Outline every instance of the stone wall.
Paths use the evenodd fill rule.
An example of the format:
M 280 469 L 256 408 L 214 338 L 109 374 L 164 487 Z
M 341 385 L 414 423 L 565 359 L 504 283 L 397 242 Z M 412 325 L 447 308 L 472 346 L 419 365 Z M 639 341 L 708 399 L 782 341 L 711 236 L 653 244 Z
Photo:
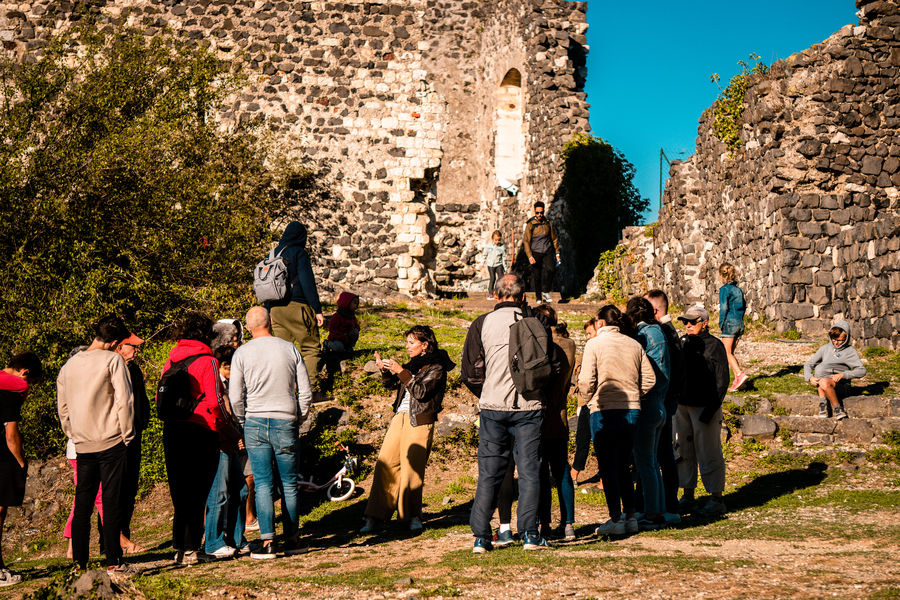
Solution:
M 735 264 L 753 318 L 765 317 L 781 331 L 794 328 L 818 336 L 837 318 L 849 319 L 862 343 L 900 348 L 900 72 L 900 5 L 897 0 L 858 0 L 860 25 L 848 25 L 816 46 L 774 64 L 766 77 L 757 77 L 748 89 L 743 116 L 742 149 L 732 157 L 712 132 L 712 110 L 705 111 L 699 123 L 696 153 L 686 161 L 672 165 L 655 234 L 647 238 L 639 228 L 624 232 L 634 260 L 628 267 L 630 291 L 661 286 L 678 305 L 700 302 L 717 309 L 717 267 L 726 260 Z
M 33 0 L 25 2 L 0 1 L 0 39 L 8 53 L 26 60 L 39 54 L 47 36 L 89 16 L 101 22 L 157 29 L 167 27 L 189 41 L 207 45 L 222 58 L 240 62 L 249 74 L 249 84 L 221 115 L 223 125 L 263 115 L 275 139 L 287 154 L 302 158 L 325 176 L 338 204 L 301 217 L 311 225 L 310 250 L 323 288 L 337 291 L 348 287 L 367 294 L 416 293 L 464 289 L 478 267 L 476 254 L 495 227 L 519 234 L 530 205 L 537 199 L 553 200 L 561 178 L 558 150 L 574 132 L 588 131 L 585 79 L 586 3 L 561 0 L 352 0 L 342 1 L 190 0 Z M 516 196 L 500 189 L 492 168 L 499 83 L 512 68 L 521 74 L 523 93 L 524 172 Z

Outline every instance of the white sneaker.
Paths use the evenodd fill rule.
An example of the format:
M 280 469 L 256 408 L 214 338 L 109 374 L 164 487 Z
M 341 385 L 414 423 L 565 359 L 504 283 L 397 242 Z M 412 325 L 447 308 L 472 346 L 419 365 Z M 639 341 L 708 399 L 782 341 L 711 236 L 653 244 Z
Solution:
M 200 551 L 185 551 L 181 563 L 185 565 L 190 565 L 209 562 L 216 560 L 212 556 Z
M 670 513 L 666 512 L 668 513 L 663 513 L 663 516 L 667 524 L 672 525 L 676 524 L 680 524 L 682 520 L 680 514 L 676 513 Z
M 636 533 L 639 531 L 639 527 L 638 520 L 633 517 L 631 518 L 625 519 L 624 525 L 626 533 Z
M 236 553 L 236 549 L 232 547 L 226 545 L 211 553 L 208 555 L 214 557 L 217 559 L 233 558 Z
M 626 532 L 624 519 L 620 519 L 619 521 L 614 521 L 610 519 L 595 529 L 595 535 L 602 537 L 617 536 L 624 536 Z
M 0 587 L 7 587 L 15 585 L 22 582 L 23 578 L 21 574 L 12 571 L 6 568 L 2 568 L 4 569 L 0 569 Z
M 548 304 L 553 302 L 551 295 L 548 293 L 543 293 L 542 296 L 543 303 L 548 303 Z
M 415 517 L 410 520 L 409 527 L 409 531 L 415 532 L 422 531 L 424 527 L 419 517 Z

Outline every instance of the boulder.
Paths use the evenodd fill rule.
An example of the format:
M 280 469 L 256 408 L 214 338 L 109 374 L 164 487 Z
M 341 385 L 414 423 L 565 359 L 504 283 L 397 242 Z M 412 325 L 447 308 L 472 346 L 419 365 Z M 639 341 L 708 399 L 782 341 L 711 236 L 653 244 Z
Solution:
M 885 417 L 890 415 L 891 409 L 888 399 L 877 396 L 851 396 L 843 399 L 843 404 L 848 414 L 852 418 L 872 418 Z
M 740 418 L 740 430 L 743 437 L 757 439 L 773 439 L 777 428 L 776 423 L 771 419 L 765 416 L 755 414 L 753 415 L 742 415 Z
M 818 411 L 819 397 L 813 394 L 774 394 L 774 406 L 787 410 L 791 415 L 806 416 L 812 416 L 816 415 Z
M 113 583 L 105 570 L 92 570 L 84 573 L 72 584 L 71 593 L 68 597 L 74 600 L 79 598 L 102 599 L 110 599 L 114 598 L 121 593 L 120 588 Z

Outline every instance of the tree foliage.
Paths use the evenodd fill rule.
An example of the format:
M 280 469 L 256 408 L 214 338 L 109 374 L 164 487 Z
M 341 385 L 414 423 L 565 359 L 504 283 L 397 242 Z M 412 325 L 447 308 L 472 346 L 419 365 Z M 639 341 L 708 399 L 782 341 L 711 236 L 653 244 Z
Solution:
M 30 433 L 32 453 L 41 453 L 41 444 L 56 445 L 58 436 L 36 431 L 55 410 L 53 378 L 72 347 L 90 340 L 90 325 L 105 313 L 118 313 L 145 338 L 162 327 L 182 310 L 195 309 L 232 314 L 249 302 L 250 269 L 262 246 L 273 238 L 269 226 L 288 204 L 278 185 L 285 179 L 266 166 L 271 154 L 252 127 L 225 128 L 213 118 L 242 78 L 204 49 L 186 45 L 167 34 L 149 36 L 138 30 L 101 31 L 89 25 L 52 39 L 37 62 L 0 60 L 0 270 L 4 284 L 0 289 L 0 361 L 27 347 L 39 353 L 49 367 L 47 382 L 37 390 Z
M 561 155 L 564 161 L 563 187 L 566 199 L 566 225 L 572 241 L 577 284 L 582 289 L 590 279 L 601 253 L 616 246 L 621 231 L 624 227 L 637 224 L 648 205 L 647 199 L 642 198 L 633 182 L 635 169 L 622 153 L 603 140 L 584 134 L 576 134 L 564 147 Z

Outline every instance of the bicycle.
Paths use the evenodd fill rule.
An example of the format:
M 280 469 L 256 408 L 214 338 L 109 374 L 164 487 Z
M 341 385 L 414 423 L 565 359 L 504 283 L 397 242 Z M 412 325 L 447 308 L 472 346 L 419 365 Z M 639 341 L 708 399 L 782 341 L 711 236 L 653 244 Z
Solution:
M 299 479 L 297 489 L 301 492 L 317 492 L 327 488 L 326 494 L 330 501 L 335 502 L 346 500 L 352 496 L 356 487 L 354 480 L 346 475 L 355 472 L 358 464 L 358 459 L 350 453 L 349 448 L 338 441 L 337 447 L 345 453 L 342 468 L 326 482 L 320 485 L 315 483 L 312 476 L 307 479 Z

